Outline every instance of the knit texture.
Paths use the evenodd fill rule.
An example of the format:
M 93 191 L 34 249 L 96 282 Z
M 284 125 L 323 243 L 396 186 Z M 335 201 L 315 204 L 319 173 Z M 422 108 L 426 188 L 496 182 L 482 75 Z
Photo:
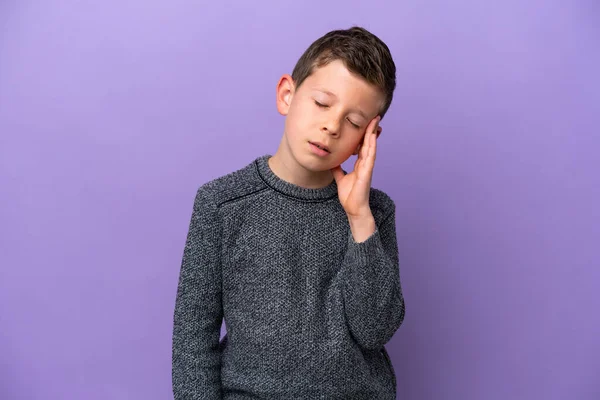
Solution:
M 172 350 L 172 381 L 175 400 L 192 399 L 286 399 L 323 399 L 388 400 L 396 398 L 396 376 L 384 345 L 390 340 L 403 321 L 405 310 L 399 275 L 399 266 L 395 224 L 395 203 L 382 191 L 371 187 L 369 203 L 378 228 L 363 242 L 354 242 L 346 213 L 339 202 L 335 180 L 327 187 L 315 189 L 304 188 L 282 180 L 269 168 L 268 154 L 257 158 L 245 167 L 204 184 L 197 191 L 182 260 L 175 305 Z M 224 318 L 228 334 L 220 341 L 220 329 Z

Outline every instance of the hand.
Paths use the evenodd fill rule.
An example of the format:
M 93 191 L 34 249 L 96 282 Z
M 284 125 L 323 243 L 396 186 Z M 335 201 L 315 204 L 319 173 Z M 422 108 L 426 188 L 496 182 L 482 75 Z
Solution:
M 345 176 L 340 165 L 331 170 L 338 187 L 338 196 L 341 203 L 349 218 L 359 218 L 372 215 L 369 204 L 369 199 L 373 169 L 376 157 L 376 141 L 381 129 L 378 125 L 381 118 L 377 116 L 368 125 L 364 136 L 363 143 L 358 154 L 358 157 L 354 165 L 354 170 Z

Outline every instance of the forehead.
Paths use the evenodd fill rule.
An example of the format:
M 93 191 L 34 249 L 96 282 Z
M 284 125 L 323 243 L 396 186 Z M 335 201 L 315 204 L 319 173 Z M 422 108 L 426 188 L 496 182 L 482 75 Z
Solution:
M 335 60 L 322 67 L 316 67 L 313 72 L 305 81 L 302 85 L 311 92 L 321 92 L 354 106 L 359 106 L 370 112 L 376 113 L 383 105 L 385 99 L 383 93 L 374 85 L 368 82 L 362 77 L 351 72 L 346 68 L 342 61 Z

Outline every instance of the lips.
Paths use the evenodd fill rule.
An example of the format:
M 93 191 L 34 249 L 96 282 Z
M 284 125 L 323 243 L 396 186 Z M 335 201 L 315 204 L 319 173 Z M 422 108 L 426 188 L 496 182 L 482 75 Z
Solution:
M 320 142 L 309 142 L 312 144 L 328 152 L 329 153 L 331 153 L 330 149 L 327 146 Z

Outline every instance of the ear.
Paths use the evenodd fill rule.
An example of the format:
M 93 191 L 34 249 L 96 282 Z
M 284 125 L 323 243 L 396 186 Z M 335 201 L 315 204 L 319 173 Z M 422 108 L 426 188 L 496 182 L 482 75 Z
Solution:
M 279 80 L 276 90 L 276 101 L 277 109 L 280 114 L 284 116 L 288 114 L 289 110 L 295 90 L 295 84 L 290 74 L 284 74 Z

